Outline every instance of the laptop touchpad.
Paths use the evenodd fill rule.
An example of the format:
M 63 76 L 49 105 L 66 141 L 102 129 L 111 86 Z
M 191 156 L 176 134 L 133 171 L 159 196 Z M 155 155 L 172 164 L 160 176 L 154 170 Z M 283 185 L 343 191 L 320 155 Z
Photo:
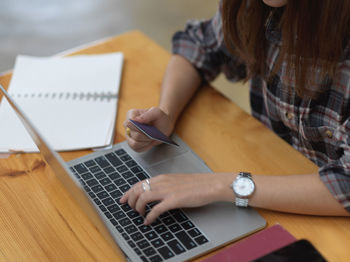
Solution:
M 172 158 L 167 159 L 163 161 L 153 165 L 151 165 L 152 169 L 156 170 L 157 174 L 178 173 L 206 173 L 211 172 L 207 166 L 197 157 L 193 154 L 191 152 L 187 152 L 183 154 Z

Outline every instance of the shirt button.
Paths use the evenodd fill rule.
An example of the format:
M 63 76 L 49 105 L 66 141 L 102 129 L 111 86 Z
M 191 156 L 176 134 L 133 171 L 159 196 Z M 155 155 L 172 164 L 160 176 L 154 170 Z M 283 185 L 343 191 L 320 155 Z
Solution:
M 326 130 L 325 134 L 326 134 L 328 138 L 332 138 L 333 136 L 333 134 L 331 130 Z
M 292 120 L 294 116 L 294 114 L 292 113 L 288 112 L 287 111 L 286 116 L 288 120 Z

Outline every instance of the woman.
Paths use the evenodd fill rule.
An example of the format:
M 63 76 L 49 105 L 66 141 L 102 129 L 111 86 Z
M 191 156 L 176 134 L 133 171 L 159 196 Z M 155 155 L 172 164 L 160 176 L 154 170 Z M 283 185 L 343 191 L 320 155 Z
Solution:
M 150 224 L 162 213 L 170 209 L 181 207 L 196 207 L 216 201 L 233 201 L 240 206 L 246 206 L 248 202 L 250 206 L 300 214 L 350 216 L 350 44 L 349 40 L 350 2 L 345 0 L 263 0 L 255 1 L 233 0 L 224 0 L 215 16 L 209 21 L 192 21 L 188 23 L 185 31 L 176 33 L 173 38 L 173 55 L 165 73 L 159 106 L 148 109 L 136 109 L 128 111 L 127 118 L 154 125 L 167 134 L 171 134 L 181 111 L 203 81 L 211 81 L 222 71 L 230 81 L 251 79 L 251 105 L 253 115 L 298 150 L 320 167 L 318 174 L 313 174 L 282 176 L 254 175 L 226 173 L 214 174 L 191 174 L 161 175 L 149 180 L 150 189 L 143 180 L 130 189 L 121 199 L 121 203 L 127 203 L 141 214 L 145 214 L 145 205 L 150 202 L 159 201 L 145 217 L 145 224 Z M 147 150 L 157 144 L 135 130 L 131 124 L 126 121 L 128 143 L 136 151 Z M 239 193 L 239 187 L 231 186 L 232 182 L 245 184 L 247 192 Z

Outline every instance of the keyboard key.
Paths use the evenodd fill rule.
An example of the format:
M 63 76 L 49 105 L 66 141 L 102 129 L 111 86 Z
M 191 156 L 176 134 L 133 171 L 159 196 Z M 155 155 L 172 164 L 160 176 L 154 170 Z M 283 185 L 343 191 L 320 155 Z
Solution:
M 120 178 L 114 181 L 117 186 L 122 186 L 120 185 L 126 184 L 126 181 L 122 178 Z
M 125 217 L 125 218 L 119 220 L 120 225 L 124 227 L 131 224 L 131 220 L 129 218 Z
M 116 168 L 119 173 L 122 173 L 128 171 L 128 170 L 127 166 L 123 165 L 120 166 Z
M 131 170 L 133 172 L 136 174 L 140 172 L 144 172 L 143 171 L 141 167 L 137 165 L 137 166 L 132 167 Z
M 137 232 L 133 234 L 132 233 L 131 238 L 136 242 L 137 242 L 145 238 L 143 236 L 140 232 Z
M 112 218 L 111 220 L 110 218 L 111 223 L 115 226 L 119 225 L 118 224 L 118 222 L 116 220 Z
M 143 225 L 139 227 L 140 231 L 143 233 L 145 233 L 151 230 L 152 228 L 150 226 L 146 225 Z
M 138 226 L 143 224 L 144 222 L 144 218 L 140 216 L 138 217 L 134 219 L 133 218 L 133 223 Z
M 121 160 L 125 162 L 131 160 L 132 158 L 128 155 L 124 155 L 120 157 Z
M 137 165 L 137 164 L 134 160 L 130 160 L 125 163 L 125 164 L 130 168 Z
M 172 212 L 173 217 L 177 220 L 176 221 L 181 223 L 188 220 L 187 216 L 181 211 L 179 210 L 174 211 L 176 212 Z
M 122 233 L 124 231 L 122 227 L 118 225 L 117 224 L 116 228 L 118 231 L 118 232 Z
M 102 205 L 99 205 L 100 210 L 104 212 L 107 211 L 106 207 Z
M 151 232 L 148 232 L 144 234 L 146 238 L 150 241 L 156 238 L 157 238 L 157 236 L 155 232 L 153 231 L 149 231 Z
M 115 201 L 111 198 L 109 197 L 103 200 L 102 201 L 105 206 L 109 206 L 110 205 L 115 204 Z
M 105 155 L 108 160 L 112 163 L 112 165 L 116 167 L 122 164 L 122 163 L 118 157 L 118 155 L 117 157 L 114 153 L 110 153 Z
M 187 230 L 194 227 L 193 223 L 191 221 L 187 221 L 181 224 L 184 229 Z
M 126 212 L 130 211 L 131 210 L 133 209 L 127 204 L 123 204 L 122 206 L 121 204 L 121 208 Z
M 175 239 L 169 242 L 168 243 L 168 244 L 175 254 L 179 254 L 184 252 L 186 251 L 184 247 L 178 242 L 179 241 Z
M 201 235 L 200 231 L 196 228 L 194 228 L 188 231 L 188 232 L 191 237 L 193 237 L 193 238 L 198 236 Z
M 105 177 L 107 176 L 102 172 L 98 172 L 93 175 L 99 180 L 104 178 Z
M 135 252 L 137 255 L 141 255 L 142 254 L 140 248 L 139 250 L 136 246 L 135 248 L 133 248 Z
M 171 232 L 175 233 L 181 230 L 182 229 L 180 225 L 178 224 L 175 224 L 168 226 Z
M 202 235 L 196 238 L 195 239 L 196 242 L 200 245 L 201 245 L 208 242 L 208 240 Z
M 175 221 L 172 217 L 167 217 L 163 219 L 161 219 L 163 223 L 167 225 L 170 225 L 176 222 Z
M 114 173 L 108 174 L 109 178 L 113 180 L 117 180 L 117 179 L 121 178 L 120 174 L 119 174 L 115 172 Z
M 108 193 L 105 191 L 103 191 L 99 193 L 98 192 L 97 196 L 99 199 L 103 199 L 109 197 Z
M 155 255 L 156 253 L 155 249 L 153 247 L 149 247 L 143 250 L 144 254 L 148 257 Z
M 107 211 L 105 211 L 104 214 L 105 214 L 107 218 L 111 219 L 114 217 Z
M 152 241 L 151 242 L 152 245 L 156 248 L 160 247 L 164 245 L 164 242 L 159 238 L 156 239 Z
M 121 196 L 122 196 L 122 192 L 118 191 L 120 190 L 116 190 L 110 193 L 110 195 L 113 196 L 111 197 L 115 199 Z
M 96 198 L 96 195 L 92 192 L 91 191 L 88 193 L 91 198 Z
M 96 199 L 93 199 L 96 204 L 99 205 L 101 204 L 101 202 L 98 198 L 94 198 Z
M 92 166 L 94 167 L 90 167 L 89 169 L 92 173 L 96 173 L 101 172 L 101 168 L 98 166 Z
M 103 169 L 106 174 L 109 174 L 115 172 L 115 169 L 114 168 L 110 166 L 111 167 L 107 167 Z
M 161 235 L 162 239 L 167 242 L 168 241 L 171 239 L 175 238 L 174 237 L 170 232 L 166 232 L 162 234 Z
M 124 233 L 122 233 L 122 235 L 125 240 L 129 240 L 130 238 L 128 234 Z
M 90 160 L 83 163 L 86 165 L 84 166 L 91 167 L 95 165 L 97 164 L 92 160 Z
M 119 220 L 126 217 L 125 213 L 122 211 L 118 211 L 114 213 L 113 212 L 113 216 L 118 220 Z
M 136 175 L 139 179 L 141 181 L 147 178 L 149 178 L 149 176 L 144 172 L 139 172 L 141 173 L 137 173 Z
M 88 180 L 92 178 L 94 177 L 89 173 L 87 173 L 80 176 L 83 178 L 81 179 Z
M 144 249 L 150 246 L 150 243 L 145 239 L 142 240 L 136 243 L 137 245 L 140 249 Z
M 102 186 L 101 185 L 97 185 L 91 188 L 93 192 L 97 193 L 104 190 Z
M 133 185 L 137 183 L 138 182 L 139 182 L 138 178 L 134 177 L 131 178 L 126 181 L 131 185 Z
M 120 210 L 120 207 L 118 205 L 114 204 L 112 205 L 107 208 L 110 213 L 114 213 Z
M 164 259 L 168 259 L 172 257 L 174 257 L 174 253 L 166 246 L 163 247 L 158 249 L 158 251 Z
M 113 182 L 108 178 L 107 177 L 102 179 L 101 178 L 100 182 L 103 186 L 107 185 Z
M 134 225 L 130 225 L 124 228 L 124 230 L 129 234 L 131 234 L 137 231 L 137 229 Z
M 130 188 L 131 187 L 127 184 L 125 185 L 120 186 L 120 190 L 124 193 L 128 191 Z
M 153 256 L 149 258 L 151 262 L 160 262 L 164 260 L 158 255 L 154 255 L 156 256 Z
M 126 154 L 126 151 L 123 149 L 119 149 L 114 152 L 119 156 Z
M 85 182 L 91 187 L 95 186 L 99 184 L 97 180 L 95 179 L 91 179 Z
M 163 233 L 167 231 L 167 228 L 163 225 L 158 225 L 160 226 L 156 226 L 155 229 L 158 234 L 159 234 Z
M 188 250 L 193 248 L 197 246 L 197 244 L 185 233 L 187 232 L 181 231 L 175 234 L 175 235 L 180 241 Z
M 102 168 L 104 168 L 111 165 L 109 163 L 107 160 L 104 156 L 99 156 L 101 157 L 98 157 L 94 159 L 97 164 Z
M 126 171 L 128 172 L 122 173 L 122 175 L 124 179 L 128 179 L 134 177 L 134 174 L 129 171 Z
M 114 184 L 110 184 L 106 186 L 105 185 L 105 189 L 109 192 L 111 192 L 117 189 L 117 188 Z
M 136 245 L 133 241 L 129 240 L 128 242 L 129 246 L 133 248 L 137 246 Z
M 146 257 L 142 256 L 140 256 L 140 257 L 142 261 L 143 262 L 148 262 L 148 259 Z
M 140 216 L 138 212 L 134 210 L 130 210 L 132 211 L 127 212 L 128 217 L 132 219 L 137 217 Z
M 85 164 L 80 163 L 82 164 L 75 165 L 74 168 L 79 174 L 82 174 L 88 172 L 88 169 L 83 165 Z

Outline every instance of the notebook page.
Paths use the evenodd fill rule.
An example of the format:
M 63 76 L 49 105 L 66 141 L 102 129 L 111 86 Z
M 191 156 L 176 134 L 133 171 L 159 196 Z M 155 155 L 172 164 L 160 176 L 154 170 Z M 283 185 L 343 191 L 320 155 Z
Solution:
M 8 91 L 12 95 L 19 93 L 22 94 L 51 94 L 55 93 L 57 96 L 61 93 L 107 93 L 118 94 L 120 82 L 123 60 L 123 53 L 114 53 L 98 55 L 84 55 L 68 57 L 41 57 L 19 56 L 17 57 L 13 75 Z
M 55 150 L 62 151 L 98 147 L 109 145 L 113 136 L 116 113 L 116 99 L 104 100 L 99 99 L 92 101 L 78 100 L 73 103 L 69 100 L 62 100 L 35 98 L 31 99 L 19 98 L 16 101 L 24 112 L 30 112 L 27 114 L 34 125 Z M 0 115 L 1 123 L 8 123 L 2 126 L 0 132 L 0 152 L 16 151 L 33 152 L 37 152 L 38 150 L 32 139 L 5 98 L 1 106 Z M 33 102 L 41 106 L 33 107 Z M 64 112 L 62 115 L 62 108 L 64 108 Z
M 101 147 L 111 145 L 113 139 L 119 89 L 123 59 L 123 55 L 119 53 L 102 55 L 94 55 L 64 58 L 44 58 L 22 57 L 18 58 L 14 73 L 9 89 L 9 93 L 55 150 L 62 151 Z M 0 127 L 0 152 L 18 151 L 37 152 L 37 147 L 5 99 L 3 99 L 0 108 L 0 122 L 7 124 Z

